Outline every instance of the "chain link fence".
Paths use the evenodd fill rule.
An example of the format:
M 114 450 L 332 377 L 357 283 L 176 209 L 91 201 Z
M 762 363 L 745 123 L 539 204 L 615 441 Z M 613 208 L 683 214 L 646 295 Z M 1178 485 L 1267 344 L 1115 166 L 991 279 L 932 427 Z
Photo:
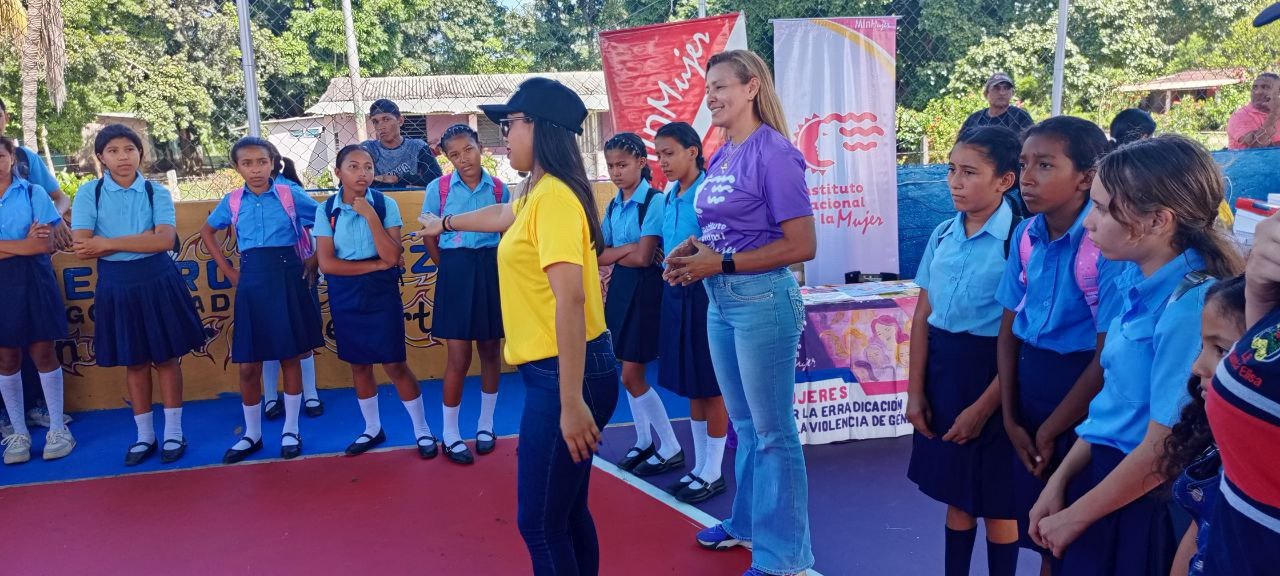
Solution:
M 254 0 L 248 10 L 257 77 L 262 135 L 295 162 L 303 185 L 316 190 L 333 187 L 332 166 L 337 149 L 375 135 L 361 114 L 377 98 L 396 100 L 404 115 L 403 136 L 435 143 L 449 124 L 466 123 L 476 128 L 489 151 L 488 168 L 511 178 L 498 128 L 475 110 L 479 104 L 503 102 L 528 74 L 553 75 L 579 92 L 593 112 L 582 145 L 587 152 L 597 152 L 613 131 L 599 53 L 598 32 L 697 17 L 698 3 L 690 0 L 480 0 L 464 3 L 429 0 L 355 0 L 352 12 L 361 79 L 351 86 L 342 0 Z M 140 0 L 126 4 L 81 0 L 1 0 L 0 95 L 11 114 L 9 136 L 25 134 L 18 112 L 26 67 L 36 65 L 41 79 L 48 65 L 19 58 L 24 40 L 14 10 L 57 3 L 64 17 L 67 99 L 55 110 L 42 83 L 37 100 L 40 151 L 60 170 L 67 191 L 97 172 L 90 141 L 100 126 L 121 121 L 146 134 L 150 142 L 146 165 L 149 177 L 175 185 L 181 200 L 215 199 L 240 183 L 227 157 L 231 142 L 249 132 L 236 3 L 225 0 Z M 1248 25 L 1265 0 L 1076 0 L 1069 7 L 1063 112 L 1090 118 L 1106 129 L 1115 113 L 1132 106 L 1151 111 L 1162 131 L 1185 132 L 1216 148 L 1225 146 L 1225 120 L 1249 100 L 1252 78 L 1280 61 L 1280 30 Z M 707 14 L 741 12 L 747 15 L 748 45 L 772 63 L 772 20 L 786 18 L 895 15 L 899 17 L 897 76 L 899 162 L 940 162 L 967 114 L 987 107 L 982 86 L 994 71 L 1009 73 L 1018 83 L 1014 102 L 1039 120 L 1049 115 L 1058 7 L 1054 0 L 707 0 Z M 588 162 L 597 177 L 604 176 L 603 166 Z

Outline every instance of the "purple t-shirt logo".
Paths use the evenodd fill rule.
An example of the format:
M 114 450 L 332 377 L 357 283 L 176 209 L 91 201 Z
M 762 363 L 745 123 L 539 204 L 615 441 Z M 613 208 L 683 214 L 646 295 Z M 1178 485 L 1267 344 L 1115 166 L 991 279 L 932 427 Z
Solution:
M 804 171 L 805 163 L 802 155 L 785 136 L 765 125 L 732 149 L 720 148 L 708 163 L 708 177 L 697 197 L 696 211 L 702 230 L 701 241 L 719 252 L 739 252 L 757 249 L 782 237 L 781 222 L 813 215 Z

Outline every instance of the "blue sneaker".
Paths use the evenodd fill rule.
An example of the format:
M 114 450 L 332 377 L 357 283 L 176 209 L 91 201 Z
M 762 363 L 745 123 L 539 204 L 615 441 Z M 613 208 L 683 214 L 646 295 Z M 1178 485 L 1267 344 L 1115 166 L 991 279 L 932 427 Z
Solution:
M 704 529 L 698 532 L 697 537 L 698 544 L 705 549 L 712 550 L 728 550 L 738 545 L 750 550 L 752 547 L 750 540 L 740 540 L 735 538 L 728 534 L 721 524 Z

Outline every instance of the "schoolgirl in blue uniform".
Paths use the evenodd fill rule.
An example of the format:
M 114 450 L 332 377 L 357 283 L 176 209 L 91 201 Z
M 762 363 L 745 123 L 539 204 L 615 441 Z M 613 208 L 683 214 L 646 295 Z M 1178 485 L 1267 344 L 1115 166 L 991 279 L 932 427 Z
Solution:
M 471 365 L 474 343 L 481 362 L 481 411 L 476 432 L 476 452 L 482 455 L 495 450 L 494 418 L 501 367 L 500 356 L 503 331 L 497 273 L 497 247 L 502 235 L 495 233 L 447 232 L 439 237 L 424 236 L 424 244 L 438 268 L 432 336 L 445 341 L 447 354 L 443 393 L 443 440 L 448 458 L 455 463 L 470 464 L 474 461 L 470 450 L 462 439 L 458 423 L 464 381 Z M 427 187 L 422 211 L 442 218 L 509 202 L 512 196 L 503 183 L 486 172 L 481 164 L 482 152 L 478 134 L 465 123 L 448 128 L 441 136 L 440 148 L 454 167 L 453 174 L 435 179 Z
M 314 352 L 309 352 L 299 360 L 302 372 L 304 411 L 310 417 L 317 417 L 323 414 L 324 406 L 318 395 Z M 264 416 L 270 421 L 283 415 L 284 407 L 277 390 L 277 384 L 280 372 L 280 361 L 264 361 L 263 369 Z M 306 193 L 293 161 L 280 155 L 277 148 L 276 155 L 279 159 L 273 175 L 277 183 L 287 185 L 301 195 Z M 319 311 L 318 274 L 308 274 L 308 280 Z
M 723 458 L 728 428 L 728 415 L 711 360 L 707 334 L 708 297 L 702 281 L 687 286 L 663 284 L 660 339 L 660 364 L 659 383 L 664 387 L 690 400 L 691 424 L 695 460 L 693 469 L 669 489 L 680 501 L 698 503 L 724 492 Z M 663 246 L 676 246 L 688 239 L 701 237 L 701 229 L 694 210 L 696 197 L 706 178 L 702 139 L 693 127 L 684 122 L 673 122 L 660 127 L 653 140 L 659 164 L 670 184 L 658 204 L 651 206 L 650 210 L 661 210 Z
M 1125 270 L 1123 307 L 1111 326 L 1101 358 L 1105 385 L 1089 405 L 1088 418 L 1076 429 L 1079 437 L 1031 511 L 1032 537 L 1063 560 L 1059 574 L 1099 576 L 1168 573 L 1173 554 L 1173 534 L 1167 505 L 1156 490 L 1169 478 L 1158 471 L 1157 460 L 1183 405 L 1190 400 L 1183 384 L 1201 347 L 1201 318 L 1206 292 L 1214 280 L 1235 276 L 1243 268 L 1237 249 L 1214 227 L 1219 205 L 1224 197 L 1225 183 L 1218 165 L 1201 145 L 1179 136 L 1163 136 L 1123 146 L 1100 161 L 1091 192 L 1093 210 L 1084 223 L 1097 247 L 1110 259 L 1133 263 Z
M 1172 499 L 1189 514 L 1192 520 L 1177 550 L 1170 576 L 1204 576 L 1204 558 L 1209 538 L 1209 523 L 1220 496 L 1222 459 L 1207 417 L 1202 391 L 1212 387 L 1214 374 L 1221 360 L 1245 332 L 1245 280 L 1243 275 L 1215 284 L 1207 291 L 1201 318 L 1201 349 L 1192 367 L 1192 376 L 1186 385 L 1190 400 L 1182 410 L 1181 415 L 1165 442 L 1160 456 L 1159 467 L 1167 477 L 1173 478 Z
M 54 350 L 54 340 L 66 337 L 68 328 L 61 293 L 57 285 L 50 256 L 53 251 L 53 228 L 62 221 L 57 209 L 43 188 L 19 177 L 15 168 L 18 149 L 13 140 L 0 136 L 0 232 L 0 298 L 4 303 L 0 308 L 0 389 L 14 432 L 3 439 L 5 464 L 13 464 L 28 461 L 32 442 L 25 415 L 21 369 L 24 354 L 31 357 L 38 371 L 42 390 L 50 413 L 50 427 L 43 452 L 45 461 L 68 455 L 76 444 L 63 419 L 63 373 Z
M 413 423 L 420 458 L 429 459 L 438 455 L 437 442 L 427 425 L 418 380 L 406 363 L 404 318 L 400 290 L 402 244 L 400 233 L 402 221 L 398 206 L 394 200 L 370 188 L 375 176 L 373 157 L 358 144 L 342 148 L 337 157 L 336 174 L 340 184 L 339 192 L 320 205 L 315 215 L 315 231 L 320 266 L 326 277 L 339 358 L 351 365 L 357 397 L 365 423 L 365 430 L 345 451 L 348 456 L 360 455 L 386 441 L 380 420 L 377 383 L 374 378 L 373 364 L 381 364 L 392 380 Z
M 635 421 L 636 443 L 617 464 L 624 470 L 643 476 L 660 474 L 684 466 L 684 456 L 660 398 L 645 379 L 645 365 L 658 357 L 663 289 L 660 245 L 662 232 L 661 193 L 650 187 L 651 174 L 644 142 L 634 133 L 619 133 L 605 143 L 605 156 L 611 180 L 619 190 L 616 198 L 609 203 L 601 225 L 606 248 L 599 258 L 600 266 L 614 265 L 605 300 L 605 319 L 613 339 L 615 354 L 622 364 L 621 377 Z M 651 437 L 651 430 L 658 432 L 657 442 Z
M 1088 196 L 1096 160 L 1111 147 L 1103 131 L 1092 122 L 1062 115 L 1036 124 L 1022 136 L 1020 190 L 1033 216 L 1014 229 L 1004 275 L 996 292 L 996 300 L 1005 308 L 998 344 L 998 364 L 1004 426 L 1014 448 L 1012 467 L 1014 500 L 1022 547 L 1041 552 L 1047 565 L 1052 557 L 1028 537 L 1028 513 L 1043 488 L 1044 481 L 1076 440 L 1072 428 L 1084 418 L 1088 403 L 1100 387 L 1102 376 L 1097 357 L 1107 326 L 1117 307 L 1116 279 L 1123 266 L 1100 256 L 1087 239 L 1083 223 L 1090 210 Z
M 315 266 L 306 229 L 313 225 L 318 204 L 307 195 L 275 182 L 272 176 L 277 159 L 274 147 L 261 138 L 245 137 L 232 146 L 231 159 L 246 185 L 226 195 L 211 213 L 201 231 L 202 241 L 224 275 L 236 285 L 232 361 L 240 365 L 239 370 L 245 426 L 243 437 L 224 454 L 224 463 L 237 463 L 262 448 L 262 362 L 279 359 L 284 377 L 285 419 L 281 441 L 281 458 L 290 459 L 299 456 L 302 448 L 298 419 L 302 402 L 301 356 L 323 344 L 318 308 L 304 277 L 304 266 Z M 216 238 L 216 231 L 234 227 L 241 258 L 239 271 L 223 255 Z
M 1012 203 L 1005 200 L 1005 194 L 1017 181 L 1020 143 L 1016 134 L 1001 126 L 972 128 L 961 133 L 949 157 L 948 182 L 958 214 L 940 225 L 931 233 L 915 281 L 921 287 L 911 335 L 911 362 L 907 414 L 915 429 L 908 476 L 928 496 L 947 505 L 944 575 L 967 576 L 977 531 L 976 517 L 986 521 L 989 574 L 1012 576 L 1017 568 L 1018 538 L 1012 494 L 1012 447 L 1003 427 L 997 364 L 997 341 L 1003 309 L 995 300 L 995 289 L 1002 277 L 1014 227 L 1018 224 Z
M 126 451 L 125 465 L 133 466 L 149 458 L 157 449 L 153 422 L 151 371 L 154 367 L 159 376 L 165 419 L 161 460 L 167 464 L 183 456 L 187 444 L 182 432 L 182 375 L 178 359 L 205 344 L 205 333 L 186 284 L 168 253 L 175 244 L 176 215 L 171 195 L 163 187 L 146 181 L 140 171 L 144 148 L 138 134 L 119 124 L 104 127 L 95 139 L 95 153 L 105 172 L 102 178 L 83 184 L 73 199 L 72 226 L 76 256 L 86 259 L 98 258 L 98 278 L 95 293 L 95 348 L 98 367 L 127 366 L 126 377 L 137 430 L 137 442 Z

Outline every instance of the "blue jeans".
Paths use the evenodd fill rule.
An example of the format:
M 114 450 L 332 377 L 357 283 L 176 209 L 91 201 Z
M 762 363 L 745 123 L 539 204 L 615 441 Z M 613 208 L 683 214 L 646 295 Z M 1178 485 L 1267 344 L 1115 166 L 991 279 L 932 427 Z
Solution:
M 723 528 L 733 537 L 753 542 L 753 568 L 772 574 L 788 574 L 806 570 L 814 565 L 807 512 L 808 492 L 805 462 L 793 410 L 796 356 L 804 321 L 804 311 L 798 285 L 788 270 L 749 275 L 715 275 L 704 281 L 709 296 L 708 329 L 710 351 L 728 413 L 739 439 L 735 462 L 737 487 L 730 518 L 724 521 Z
M 560 390 L 558 357 L 524 364 L 518 367 L 527 390 L 520 430 L 518 450 L 518 526 L 529 550 L 535 576 L 563 576 L 596 575 L 599 571 L 599 549 L 595 526 L 588 508 L 588 488 L 592 465 L 590 460 L 576 464 L 572 461 L 560 427 Z M 608 332 L 586 344 L 583 396 L 597 425 L 602 431 L 612 416 L 618 400 L 619 383 L 616 360 Z

